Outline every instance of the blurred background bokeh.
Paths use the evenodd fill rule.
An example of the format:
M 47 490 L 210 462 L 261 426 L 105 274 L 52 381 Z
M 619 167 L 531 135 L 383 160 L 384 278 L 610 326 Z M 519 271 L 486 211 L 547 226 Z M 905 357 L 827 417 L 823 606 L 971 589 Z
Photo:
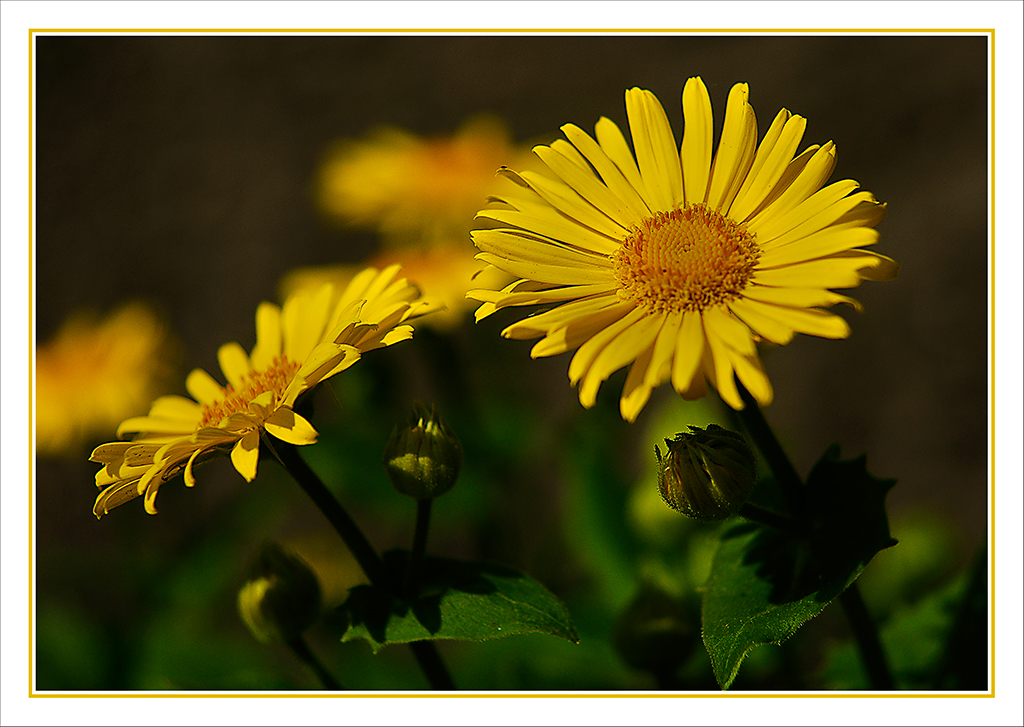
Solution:
M 890 207 L 877 251 L 895 258 L 902 268 L 895 283 L 866 283 L 855 294 L 866 311 L 846 312 L 854 334 L 841 342 L 802 337 L 764 357 L 777 396 L 765 413 L 803 474 L 834 441 L 848 458 L 864 454 L 873 475 L 899 480 L 888 499 L 893 534 L 902 544 L 878 555 L 861 580 L 869 608 L 898 631 L 901 613 L 921 616 L 903 629 L 908 686 L 930 624 L 941 623 L 929 594 L 951 592 L 987 541 L 988 39 L 983 36 L 755 36 L 594 35 L 495 36 L 406 34 L 386 36 L 41 36 L 36 39 L 36 340 L 41 350 L 67 332 L 67 320 L 101 319 L 138 304 L 161 365 L 144 372 L 163 393 L 183 393 L 184 374 L 198 366 L 218 375 L 216 349 L 228 340 L 252 347 L 256 305 L 279 298 L 288 273 L 312 267 L 357 264 L 396 249 L 385 232 L 343 221 L 322 203 L 320 181 L 340 143 L 370 139 L 384 126 L 424 139 L 450 138 L 482 115 L 504 125 L 510 167 L 532 143 L 549 143 L 569 121 L 589 130 L 601 115 L 625 125 L 624 90 L 638 85 L 659 95 L 679 136 L 681 89 L 688 76 L 703 76 L 720 126 L 729 87 L 747 81 L 761 134 L 781 106 L 809 119 L 803 146 L 834 139 L 839 153 L 834 179 L 853 178 Z M 615 649 L 616 626 L 626 608 L 682 609 L 706 571 L 713 530 L 689 524 L 657 501 L 652 446 L 690 423 L 705 424 L 723 416 L 715 398 L 685 405 L 663 386 L 633 426 L 618 419 L 617 400 L 624 373 L 611 377 L 593 411 L 583 411 L 566 377 L 569 355 L 531 362 L 528 342 L 502 340 L 497 333 L 518 315 L 506 311 L 475 325 L 471 317 L 418 331 L 413 341 L 375 353 L 316 393 L 316 424 L 324 436 L 307 456 L 380 548 L 408 547 L 415 509 L 390 488 L 379 461 L 388 436 L 417 397 L 435 405 L 464 442 L 466 468 L 458 487 L 436 504 L 430 549 L 435 554 L 495 561 L 527 571 L 567 602 L 582 637 L 578 647 L 545 635 L 441 647 L 461 687 L 480 689 L 715 689 L 695 624 L 681 625 L 673 681 L 657 680 Z M 36 464 L 36 686 L 40 689 L 308 689 L 318 685 L 288 651 L 256 643 L 237 615 L 234 600 L 261 542 L 270 538 L 298 547 L 324 578 L 328 598 L 342 599 L 354 570 L 323 519 L 282 471 L 268 462 L 248 485 L 223 460 L 201 468 L 194 490 L 174 481 L 163 488 L 155 518 L 133 502 L 96 521 L 91 447 L 114 438 L 110 429 L 64 436 L 65 447 L 39 452 Z M 733 689 L 858 686 L 843 659 L 846 623 L 830 609 L 783 646 L 757 649 Z M 393 647 L 374 656 L 364 643 L 340 645 L 329 618 L 310 637 L 316 651 L 353 688 L 425 688 L 407 651 Z

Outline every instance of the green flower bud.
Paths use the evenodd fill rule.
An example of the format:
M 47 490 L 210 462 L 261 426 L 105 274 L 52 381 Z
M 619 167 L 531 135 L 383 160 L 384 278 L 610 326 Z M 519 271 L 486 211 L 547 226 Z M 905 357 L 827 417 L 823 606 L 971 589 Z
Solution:
M 462 464 L 462 450 L 458 440 L 436 413 L 432 407 L 428 410 L 423 404 L 417 403 L 407 426 L 401 430 L 396 427 L 385 449 L 384 458 L 385 469 L 395 489 L 401 493 L 417 499 L 435 498 L 448 492 L 456 482 Z
M 737 512 L 748 499 L 756 483 L 756 463 L 753 453 L 741 435 L 711 423 L 706 430 L 690 425 L 690 433 L 679 433 L 671 440 L 664 440 L 669 452 L 663 457 L 657 445 L 655 451 L 658 460 L 659 488 L 664 501 L 673 509 L 691 518 L 705 522 L 722 520 Z
M 321 589 L 315 573 L 303 559 L 275 543 L 267 543 L 263 547 L 250 579 L 241 589 L 238 596 L 238 606 L 241 617 L 257 640 L 266 643 L 279 640 L 287 641 L 299 635 L 319 617 L 321 605 Z

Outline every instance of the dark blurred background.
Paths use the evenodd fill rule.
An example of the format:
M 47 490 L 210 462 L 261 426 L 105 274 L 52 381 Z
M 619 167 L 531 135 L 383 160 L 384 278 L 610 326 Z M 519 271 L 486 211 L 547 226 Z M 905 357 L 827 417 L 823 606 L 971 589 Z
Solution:
M 506 119 L 516 140 L 553 140 L 567 121 L 589 130 L 602 114 L 625 126 L 624 89 L 638 85 L 658 94 L 679 137 L 681 88 L 689 76 L 702 75 L 711 95 L 718 131 L 731 84 L 747 81 L 761 134 L 781 106 L 809 119 L 803 145 L 835 140 L 839 160 L 833 179 L 852 178 L 889 205 L 878 250 L 902 265 L 895 283 L 865 283 L 854 295 L 866 306 L 863 314 L 844 312 L 854 331 L 844 342 L 801 337 L 765 357 L 777 398 L 765 412 L 804 474 L 832 441 L 850 458 L 867 452 L 871 473 L 900 481 L 888 498 L 896 538 L 902 521 L 925 518 L 942 532 L 940 573 L 954 573 L 969 563 L 986 540 L 987 482 L 988 49 L 986 36 L 781 36 L 689 37 L 665 35 L 430 36 L 414 34 L 376 37 L 280 36 L 36 37 L 36 314 L 38 342 L 45 342 L 75 308 L 109 310 L 125 299 L 142 297 L 158 305 L 183 345 L 182 373 L 197 365 L 217 374 L 216 350 L 226 340 L 252 346 L 254 310 L 261 300 L 276 300 L 279 278 L 293 267 L 360 260 L 375 244 L 371 235 L 343 234 L 319 217 L 311 192 L 318 167 L 330 143 L 390 123 L 424 135 L 451 134 L 468 116 L 487 111 Z M 188 611 L 188 581 L 216 556 L 186 557 L 202 543 L 230 543 L 247 498 L 279 498 L 276 481 L 248 486 L 219 462 L 192 492 L 173 482 L 161 493 L 161 515 L 152 519 L 134 502 L 97 523 L 90 512 L 95 491 L 86 451 L 81 459 L 39 460 L 37 485 L 37 596 L 40 612 L 40 688 L 202 687 L 161 676 L 166 654 L 140 666 L 131 645 L 159 623 L 152 611 Z M 466 508 L 500 509 L 510 520 L 489 543 L 449 546 L 528 568 L 542 560 L 555 517 L 537 516 L 530 497 L 560 485 L 553 476 Z M 491 346 L 529 378 L 546 377 L 550 409 L 577 414 L 576 394 L 564 378 L 569 356 L 531 363 L 527 344 L 497 340 L 500 323 L 465 324 L 461 344 Z M 211 679 L 213 685 L 289 688 L 291 676 Z M 613 412 L 622 374 L 606 384 L 600 400 Z M 177 572 L 179 586 L 160 586 L 168 572 Z M 245 562 L 224 567 L 240 579 Z M 230 616 L 232 591 L 218 601 Z

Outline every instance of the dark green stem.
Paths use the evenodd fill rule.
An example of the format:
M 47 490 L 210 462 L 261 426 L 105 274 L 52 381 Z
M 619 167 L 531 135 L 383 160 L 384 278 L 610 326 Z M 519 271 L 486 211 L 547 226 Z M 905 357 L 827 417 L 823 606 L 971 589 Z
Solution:
M 875 626 L 868 613 L 856 582 L 848 587 L 839 597 L 852 630 L 873 690 L 887 691 L 895 689 L 895 683 L 882 648 Z
M 411 599 L 416 596 L 419 586 L 420 573 L 425 552 L 431 514 L 432 498 L 417 499 L 417 512 L 414 536 L 410 558 L 408 563 L 405 582 L 403 591 L 406 598 Z
M 745 407 L 737 413 L 744 426 L 765 459 L 798 523 L 791 520 L 749 504 L 745 505 L 740 514 L 769 525 L 800 534 L 808 535 L 808 529 L 803 523 L 806 517 L 804 484 L 765 418 L 758 404 L 744 387 L 736 382 Z M 869 615 L 861 597 L 857 584 L 853 583 L 839 597 L 849 622 L 874 690 L 893 690 L 895 686 L 874 624 Z M 790 529 L 795 524 L 798 530 Z
M 276 447 L 270 446 L 284 466 L 301 487 L 317 506 L 339 534 L 372 585 L 391 588 L 389 575 L 382 561 L 359 527 L 302 458 L 293 444 L 279 443 Z
M 394 594 L 395 586 L 382 560 L 354 521 L 303 459 L 294 445 L 279 442 L 276 447 L 265 436 L 264 441 L 272 452 L 318 507 L 342 538 L 372 585 Z M 434 644 L 428 640 L 408 644 L 434 690 L 452 690 L 456 688 Z
M 344 688 L 326 669 L 313 653 L 304 639 L 300 635 L 286 641 L 287 644 L 301 661 L 311 668 L 325 688 L 329 690 L 343 690 Z
M 800 518 L 804 516 L 804 486 L 802 480 L 766 420 L 759 406 L 742 384 L 736 382 L 745 407 L 736 413 L 767 463 L 793 514 Z
M 448 671 L 446 666 L 432 641 L 418 641 L 408 643 L 419 665 L 426 676 L 433 690 L 442 691 L 448 691 L 457 689 Z

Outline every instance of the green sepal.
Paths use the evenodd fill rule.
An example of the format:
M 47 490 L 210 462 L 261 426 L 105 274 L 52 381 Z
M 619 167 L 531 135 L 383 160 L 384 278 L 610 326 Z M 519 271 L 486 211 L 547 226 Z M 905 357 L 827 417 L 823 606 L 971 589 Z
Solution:
M 743 522 L 727 529 L 722 537 L 703 595 L 702 616 L 704 642 L 718 683 L 724 690 L 731 685 L 745 656 L 758 644 L 779 644 L 828 605 L 852 583 L 876 553 L 897 543 L 890 535 L 884 500 L 896 480 L 880 480 L 867 473 L 865 456 L 852 460 L 840 461 L 838 444 L 830 447 L 809 474 L 805 494 L 807 533 L 793 534 L 751 522 Z
M 355 586 L 337 611 L 348 623 L 341 640 L 345 642 L 361 639 L 367 640 L 375 653 L 388 644 L 441 639 L 480 641 L 520 634 L 546 633 L 578 643 L 578 637 L 564 603 L 538 582 L 516 570 L 500 565 L 427 557 L 422 564 L 419 595 L 411 599 L 398 599 L 387 588 L 365 585 Z M 408 558 L 407 551 L 392 551 L 384 555 L 385 562 L 396 583 L 402 583 Z

